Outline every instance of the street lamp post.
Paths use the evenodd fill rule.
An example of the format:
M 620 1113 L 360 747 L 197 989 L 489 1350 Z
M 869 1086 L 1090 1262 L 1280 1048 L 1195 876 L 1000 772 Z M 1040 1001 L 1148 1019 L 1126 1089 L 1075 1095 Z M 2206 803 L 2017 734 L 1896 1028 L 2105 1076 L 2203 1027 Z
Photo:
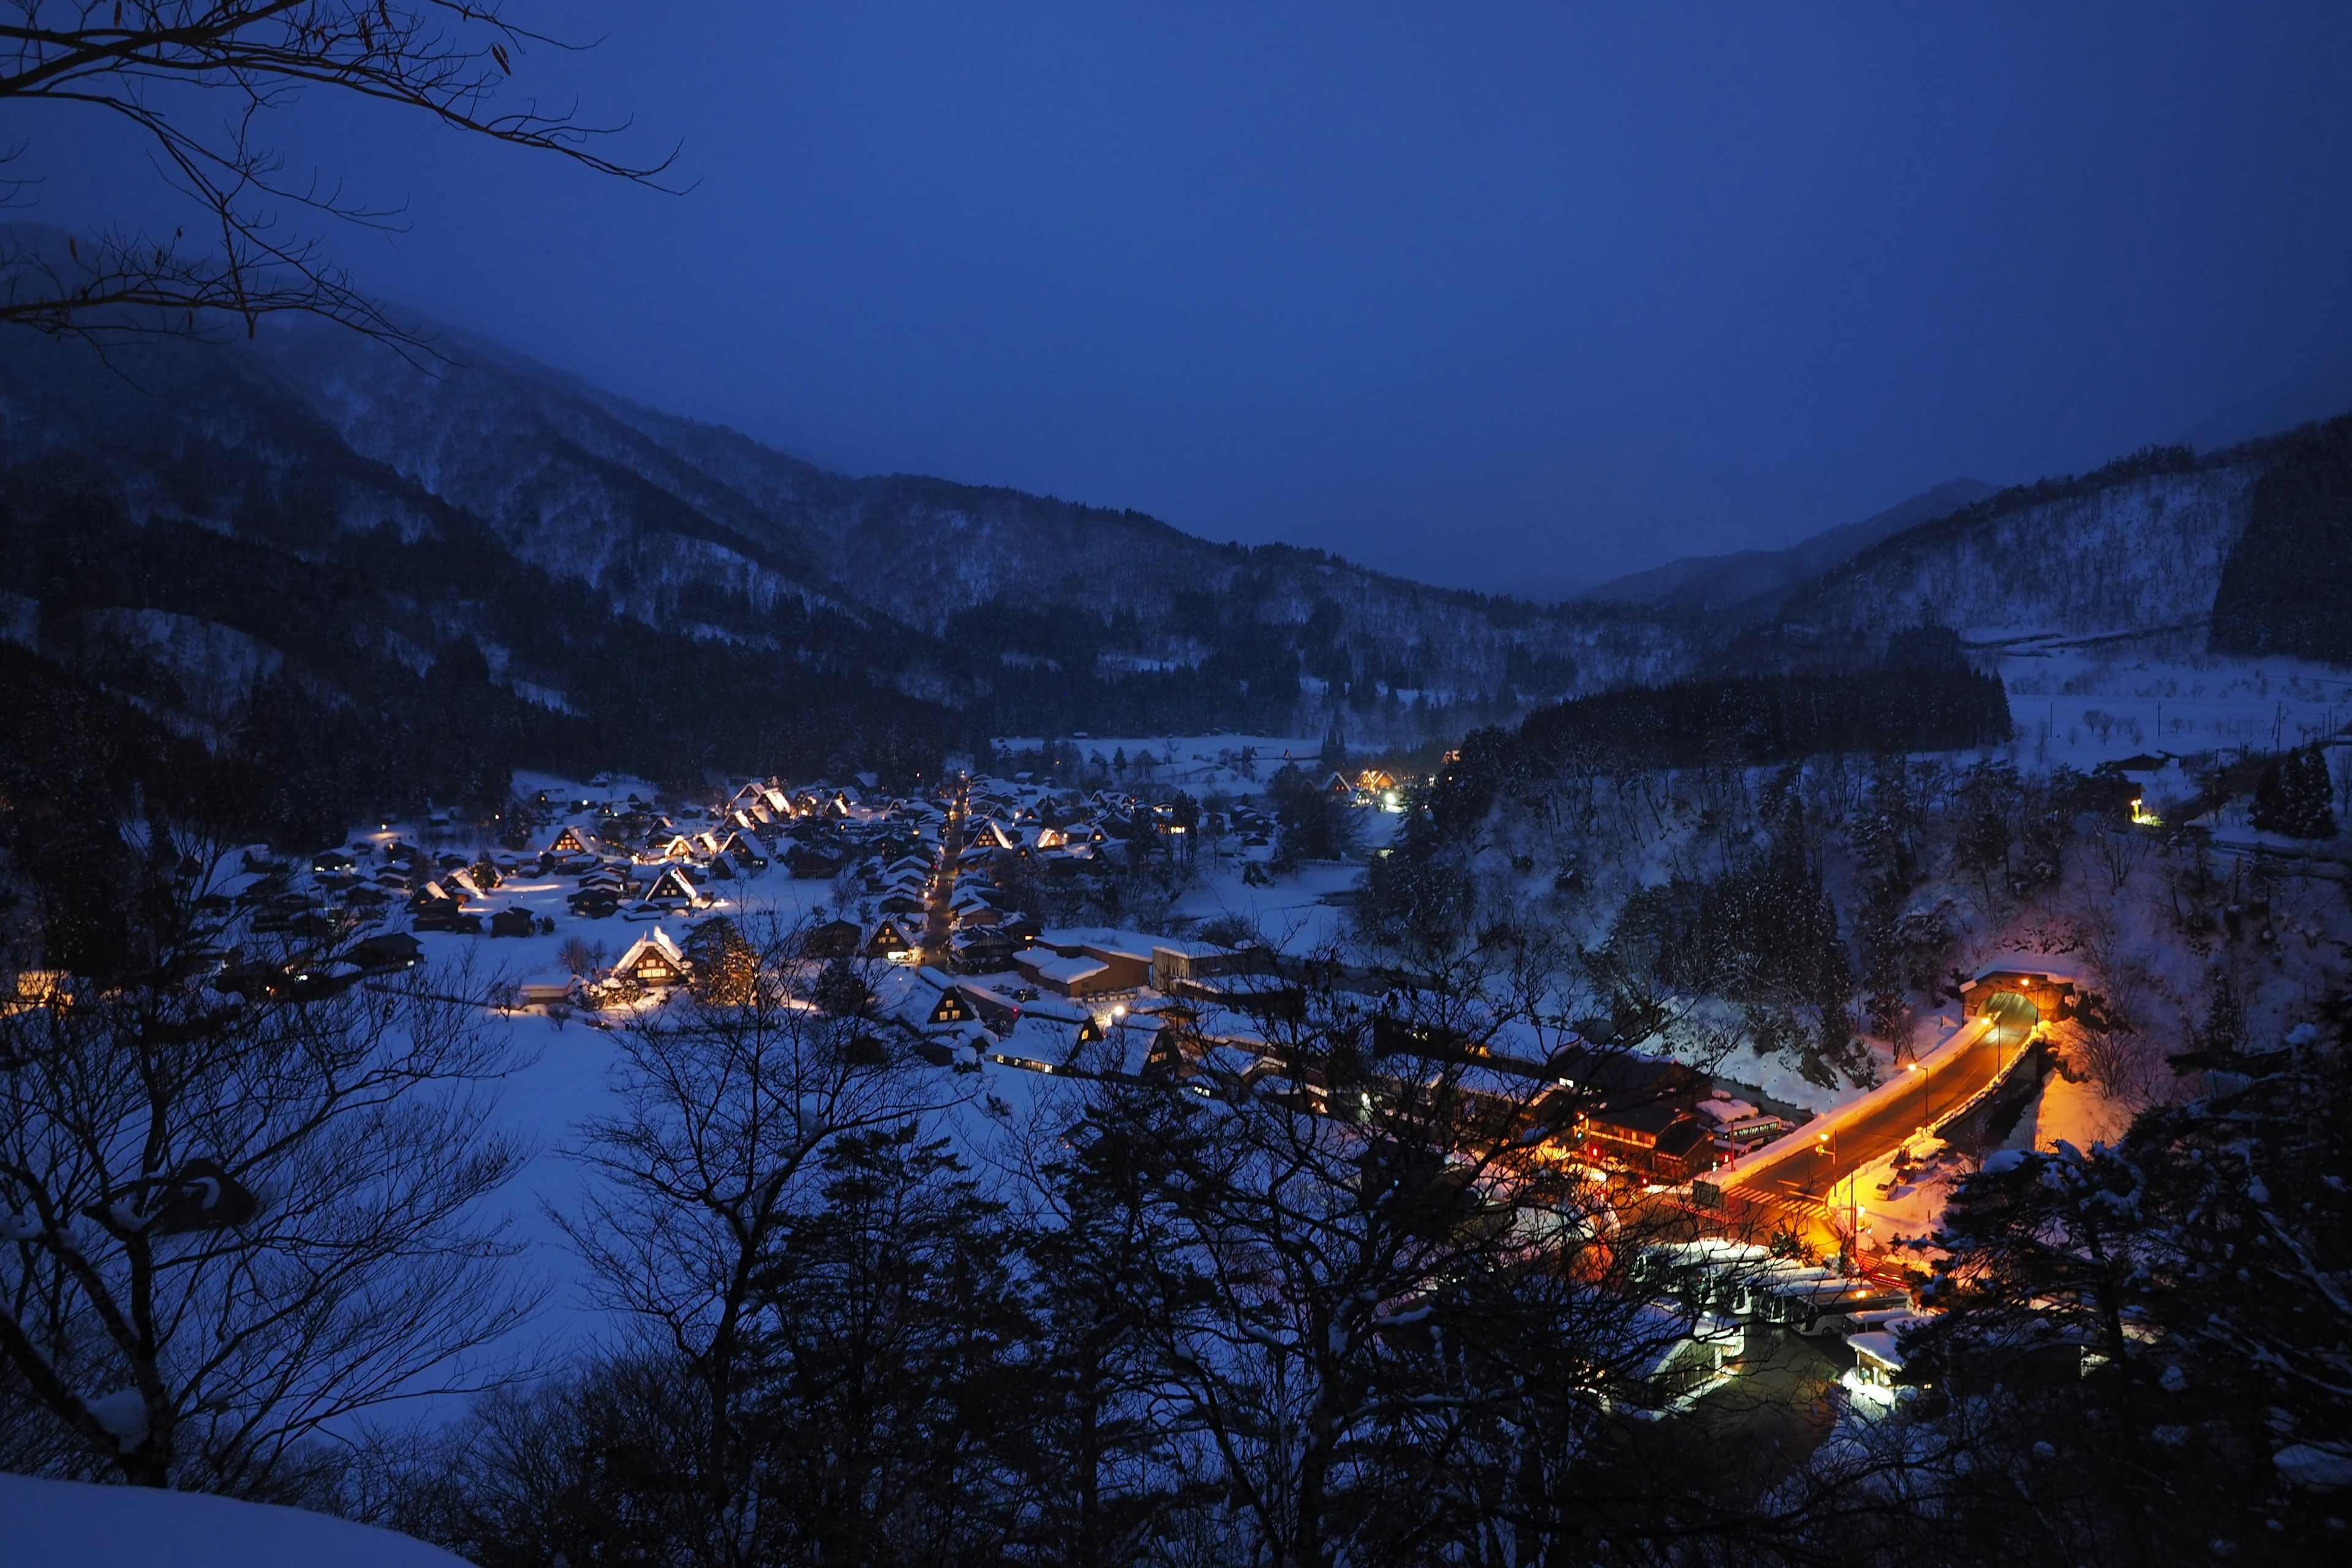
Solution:
M 1842 1257 L 1851 1259 L 1858 1255 L 1858 1199 L 1851 1174 L 1847 1182 L 1849 1192 L 1849 1230 L 1841 1248 Z M 1836 1184 L 1835 1167 L 1837 1158 L 1834 1129 L 1817 1134 L 1817 1150 L 1831 1161 L 1832 1187 L 1825 1205 L 1833 1210 Z
M 1915 1059 L 1905 1064 L 1906 1070 L 1918 1075 L 1922 1089 L 1922 1118 L 1920 1125 L 1922 1131 L 1927 1131 L 1930 1123 L 1928 1072 L 1922 1064 Z

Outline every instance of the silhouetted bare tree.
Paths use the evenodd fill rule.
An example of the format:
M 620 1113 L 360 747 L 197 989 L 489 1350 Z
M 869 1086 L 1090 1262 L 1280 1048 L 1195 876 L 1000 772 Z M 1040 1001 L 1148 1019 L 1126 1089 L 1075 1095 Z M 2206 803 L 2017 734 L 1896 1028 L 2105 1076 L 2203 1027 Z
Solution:
M 486 1030 L 462 975 L 415 973 L 327 995 L 305 968 L 256 967 L 242 995 L 205 983 L 206 932 L 185 917 L 208 889 L 187 879 L 145 889 L 151 968 L 102 989 L 70 982 L 37 1004 L 0 1009 L 0 1426 L 50 1434 L 35 1458 L 47 1470 L 247 1494 L 287 1490 L 310 1438 L 406 1395 L 480 1386 L 468 1360 L 518 1325 L 534 1303 L 529 1285 L 501 1266 L 515 1250 L 478 1205 L 518 1169 L 523 1152 L 488 1128 L 488 1084 L 506 1068 L 505 1036 Z
M 251 331 L 265 314 L 310 313 L 407 345 L 417 340 L 359 292 L 317 239 L 289 220 L 304 213 L 383 228 L 397 222 L 398 210 L 368 205 L 323 172 L 296 173 L 264 137 L 269 120 L 308 89 L 410 109 L 440 125 L 508 144 L 552 153 L 599 173 L 652 184 L 676 155 L 634 163 L 601 151 L 618 129 L 542 110 L 536 96 L 502 105 L 499 92 L 527 67 L 530 51 L 573 47 L 511 21 L 498 0 L 0 0 L 0 103 L 93 110 L 131 126 L 147 142 L 158 176 L 186 205 L 186 221 L 72 237 L 21 231 L 0 244 L 0 321 L 102 344 L 146 336 L 201 333 L 226 316 Z

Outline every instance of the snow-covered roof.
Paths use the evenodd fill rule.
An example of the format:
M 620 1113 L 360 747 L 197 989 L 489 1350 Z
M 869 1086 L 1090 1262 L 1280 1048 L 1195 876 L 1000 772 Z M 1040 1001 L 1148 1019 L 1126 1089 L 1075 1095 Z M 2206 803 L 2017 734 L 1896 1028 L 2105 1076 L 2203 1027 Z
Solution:
M 1070 927 L 1043 930 L 1036 938 L 1040 945 L 1054 948 L 1091 948 L 1148 961 L 1154 946 L 1183 946 L 1171 940 L 1134 931 L 1106 927 Z
M 1075 985 L 1107 970 L 1108 965 L 1102 961 L 1087 956 L 1067 957 L 1041 955 L 1033 951 L 1019 958 L 1023 966 L 1043 979 L 1065 985 Z
M 675 941 L 658 925 L 643 933 L 624 954 L 615 966 L 618 970 L 628 968 L 650 949 L 658 953 L 674 965 L 683 966 L 685 963 L 682 952 Z

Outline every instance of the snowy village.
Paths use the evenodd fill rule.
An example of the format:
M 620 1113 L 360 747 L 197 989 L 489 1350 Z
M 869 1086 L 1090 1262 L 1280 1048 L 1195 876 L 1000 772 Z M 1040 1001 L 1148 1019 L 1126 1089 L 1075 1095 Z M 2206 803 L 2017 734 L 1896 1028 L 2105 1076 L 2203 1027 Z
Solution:
M 2352 10 L 2296 0 L 2264 7 L 1454 7 L 689 6 L 521 0 L 0 0 L 0 1568 L 2126 1568 L 2352 1561 Z

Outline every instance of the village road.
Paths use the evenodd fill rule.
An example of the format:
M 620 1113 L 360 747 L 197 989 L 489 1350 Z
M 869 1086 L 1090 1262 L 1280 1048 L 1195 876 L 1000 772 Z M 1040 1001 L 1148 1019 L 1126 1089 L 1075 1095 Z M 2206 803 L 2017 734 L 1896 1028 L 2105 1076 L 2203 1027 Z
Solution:
M 935 963 L 946 961 L 952 927 L 951 900 L 959 868 L 957 862 L 963 847 L 964 793 L 961 788 L 949 806 L 943 831 L 940 864 L 932 882 L 921 942 L 924 961 Z
M 1826 1148 L 1797 1151 L 1756 1170 L 1752 1175 L 1736 1170 L 1725 1173 L 1721 1185 L 1758 1197 L 1823 1200 L 1853 1173 L 1892 1153 L 1924 1126 L 1932 1126 L 1990 1085 L 2003 1068 L 2014 1063 L 2021 1047 L 2014 1030 L 1987 1029 L 1972 1043 L 1940 1058 L 1925 1072 L 1905 1071 L 1905 1089 L 1837 1126 Z

